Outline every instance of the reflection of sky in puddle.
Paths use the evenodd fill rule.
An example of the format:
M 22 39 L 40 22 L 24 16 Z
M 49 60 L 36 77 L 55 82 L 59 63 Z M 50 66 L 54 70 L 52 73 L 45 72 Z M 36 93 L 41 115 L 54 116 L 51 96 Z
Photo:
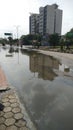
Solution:
M 60 64 L 59 67 L 59 71 L 62 72 L 60 73 L 65 75 L 63 76 L 71 77 L 73 80 L 73 69 L 72 69 L 68 66 L 64 64 Z
M 18 53 L 14 53 L 13 57 L 5 57 L 8 51 L 4 50 L 4 52 L 2 49 L 1 53 L 0 60 L 3 68 L 11 85 L 15 86 L 22 102 L 27 109 L 31 116 L 32 120 L 34 120 L 34 121 L 38 127 L 38 130 L 73 130 L 73 86 L 73 79 L 70 77 L 67 76 L 73 76 L 73 72 L 67 65 L 63 64 L 61 65 L 59 61 L 56 59 L 52 57 L 40 54 L 27 52 L 26 49 L 24 52 L 23 50 Z
M 69 67 L 67 66 L 68 65 L 63 64 L 59 65 L 59 71 L 65 72 L 63 71 L 68 70 L 67 72 L 71 71 Z
M 64 76 L 66 78 L 68 79 L 66 80 L 73 80 L 73 69 L 71 68 L 67 65 L 62 63 L 63 64 L 59 64 L 59 69 L 54 71 L 59 75 L 57 76 L 62 76 L 63 77 Z M 69 82 L 70 81 L 68 81 L 68 82 Z

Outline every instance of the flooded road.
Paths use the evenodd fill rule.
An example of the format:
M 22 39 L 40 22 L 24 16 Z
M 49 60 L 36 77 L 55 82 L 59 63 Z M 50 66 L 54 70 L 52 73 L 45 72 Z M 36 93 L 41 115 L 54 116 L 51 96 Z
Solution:
M 67 64 L 63 63 L 61 63 L 61 61 L 51 56 L 47 56 L 43 54 L 37 53 L 33 51 L 21 50 L 22 49 L 18 50 L 15 49 L 12 53 L 9 51 L 9 47 L 8 49 L 3 49 L 1 47 L 0 54 L 0 66 L 1 64 L 5 72 L 10 85 L 15 86 L 15 90 L 16 89 L 21 100 L 21 101 L 26 108 L 33 122 L 35 123 L 37 130 L 73 130 L 73 69 L 68 66 Z

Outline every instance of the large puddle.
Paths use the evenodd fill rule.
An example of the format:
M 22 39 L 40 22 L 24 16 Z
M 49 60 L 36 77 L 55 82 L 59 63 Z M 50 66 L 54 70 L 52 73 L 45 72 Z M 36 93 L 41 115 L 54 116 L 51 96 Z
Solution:
M 15 86 L 16 89 L 23 104 L 26 108 L 32 120 L 35 124 L 37 129 L 40 130 L 73 130 L 73 69 L 66 65 L 62 63 L 57 59 L 51 56 L 47 56 L 39 53 L 35 53 L 34 51 L 26 50 L 19 50 L 16 48 L 12 51 L 8 49 L 10 48 L 1 48 L 0 51 L 0 66 L 1 64 L 5 72 L 10 85 Z

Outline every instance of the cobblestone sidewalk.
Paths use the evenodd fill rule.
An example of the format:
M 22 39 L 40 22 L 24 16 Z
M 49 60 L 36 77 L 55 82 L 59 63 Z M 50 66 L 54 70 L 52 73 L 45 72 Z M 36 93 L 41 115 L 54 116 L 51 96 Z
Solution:
M 9 92 L 2 94 L 1 101 L 1 103 L 5 106 L 3 110 L 4 111 L 0 111 L 0 130 L 28 130 L 27 126 L 26 125 L 26 121 L 24 119 L 24 114 L 23 114 L 21 109 L 20 104 L 15 94 L 15 92 Z
M 25 120 L 24 113 L 22 111 L 18 97 L 17 98 L 16 93 L 11 87 L 11 90 L 9 90 L 6 92 L 2 92 L 1 90 L 3 90 L 7 88 L 8 87 L 8 83 L 6 79 L 5 75 L 2 69 L 1 70 L 1 66 L 0 68 L 0 98 L 1 96 L 0 101 L 3 106 L 4 104 L 4 108 L 1 112 L 0 110 L 0 130 L 28 130 L 27 125 L 26 127 L 27 123 Z
M 8 88 L 8 83 L 6 79 L 6 77 L 0 65 L 0 90 L 4 90 Z

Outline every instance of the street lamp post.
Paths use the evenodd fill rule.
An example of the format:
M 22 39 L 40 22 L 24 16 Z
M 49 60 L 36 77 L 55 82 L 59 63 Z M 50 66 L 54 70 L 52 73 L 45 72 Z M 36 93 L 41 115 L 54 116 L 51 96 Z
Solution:
M 20 26 L 19 25 L 15 25 L 16 29 L 17 40 L 18 38 L 19 34 L 18 36 L 18 30 Z

